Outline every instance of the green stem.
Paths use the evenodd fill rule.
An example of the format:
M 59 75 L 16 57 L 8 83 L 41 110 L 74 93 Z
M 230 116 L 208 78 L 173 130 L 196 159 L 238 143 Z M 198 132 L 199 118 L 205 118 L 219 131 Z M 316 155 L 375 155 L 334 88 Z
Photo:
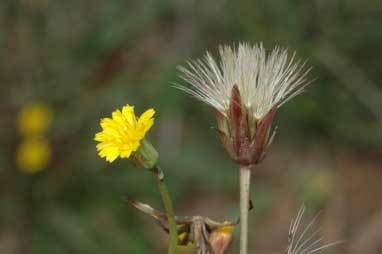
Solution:
M 240 235 L 240 254 L 247 254 L 248 252 L 248 222 L 249 200 L 250 185 L 251 173 L 251 167 L 249 166 L 240 166 L 240 230 L 241 228 Z
M 166 185 L 164 181 L 164 176 L 163 172 L 158 165 L 153 168 L 153 172 L 156 177 L 158 186 L 166 212 L 168 220 L 169 226 L 169 233 L 170 243 L 168 253 L 171 254 L 177 254 L 178 235 L 176 222 L 174 214 L 173 205 Z

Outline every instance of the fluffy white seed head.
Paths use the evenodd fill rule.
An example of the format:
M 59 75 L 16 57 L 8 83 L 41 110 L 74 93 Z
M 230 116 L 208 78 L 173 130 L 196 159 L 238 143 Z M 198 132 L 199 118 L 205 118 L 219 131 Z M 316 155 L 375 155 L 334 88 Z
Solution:
M 188 67 L 178 67 L 182 73 L 181 76 L 190 86 L 176 86 L 180 89 L 192 95 L 198 99 L 210 105 L 227 117 L 233 85 L 237 85 L 240 92 L 242 101 L 251 116 L 257 119 L 261 119 L 276 105 L 279 107 L 284 103 L 295 96 L 300 93 L 307 84 L 305 77 L 309 70 L 303 71 L 304 64 L 300 64 L 300 61 L 295 61 L 295 54 L 288 58 L 287 51 L 278 47 L 274 48 L 271 52 L 267 53 L 261 44 L 252 46 L 247 43 L 240 43 L 237 48 L 228 46 L 219 46 L 219 52 L 220 58 L 217 62 L 208 51 L 204 58 L 188 62 Z

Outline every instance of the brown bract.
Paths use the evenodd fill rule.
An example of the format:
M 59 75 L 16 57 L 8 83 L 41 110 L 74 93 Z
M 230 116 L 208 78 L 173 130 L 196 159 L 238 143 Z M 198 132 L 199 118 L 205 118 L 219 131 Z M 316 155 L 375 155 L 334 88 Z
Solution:
M 257 164 L 264 158 L 267 148 L 271 144 L 274 134 L 270 135 L 270 131 L 274 116 L 278 107 L 278 103 L 261 119 L 257 119 L 251 116 L 242 101 L 239 89 L 237 85 L 233 85 L 230 103 L 228 117 L 224 116 L 221 112 L 217 111 L 216 115 L 217 115 L 218 128 L 215 129 L 217 132 L 225 148 L 233 160 L 239 164 L 245 166 Z

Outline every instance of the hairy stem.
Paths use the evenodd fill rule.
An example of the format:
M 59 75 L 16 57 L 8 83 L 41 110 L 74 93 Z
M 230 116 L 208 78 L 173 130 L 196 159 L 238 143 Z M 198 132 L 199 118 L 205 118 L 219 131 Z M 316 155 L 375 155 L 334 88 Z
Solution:
M 248 252 L 248 222 L 249 200 L 250 185 L 251 173 L 251 167 L 249 166 L 240 166 L 240 229 L 241 227 L 240 236 L 240 254 L 247 254 Z
M 153 172 L 156 177 L 158 186 L 166 212 L 168 220 L 169 226 L 169 241 L 170 241 L 169 245 L 168 254 L 177 254 L 177 248 L 178 240 L 177 231 L 177 227 L 175 218 L 174 213 L 172 201 L 166 185 L 164 181 L 164 175 L 162 171 L 159 166 L 155 166 L 152 170 Z

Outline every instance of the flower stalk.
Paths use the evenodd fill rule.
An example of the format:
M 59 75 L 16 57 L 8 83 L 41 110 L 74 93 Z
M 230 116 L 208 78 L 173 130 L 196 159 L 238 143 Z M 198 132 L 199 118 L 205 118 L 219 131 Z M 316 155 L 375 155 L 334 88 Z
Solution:
M 158 186 L 162 199 L 165 210 L 166 211 L 169 228 L 169 245 L 168 254 L 177 254 L 178 236 L 177 228 L 172 201 L 166 185 L 164 181 L 164 176 L 163 172 L 160 167 L 156 165 L 151 170 L 156 178 Z
M 240 254 L 247 254 L 248 246 L 248 220 L 249 204 L 249 200 L 251 172 L 251 166 L 240 166 Z

